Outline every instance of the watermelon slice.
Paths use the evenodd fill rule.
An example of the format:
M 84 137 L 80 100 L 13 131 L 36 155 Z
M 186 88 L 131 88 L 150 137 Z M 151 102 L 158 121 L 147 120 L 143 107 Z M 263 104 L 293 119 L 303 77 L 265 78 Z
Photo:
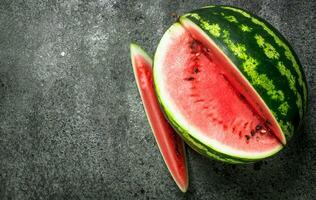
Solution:
M 135 44 L 131 44 L 130 48 L 131 50 L 131 58 L 135 77 L 136 81 L 142 100 L 148 120 L 161 153 L 164 160 L 174 180 L 182 192 L 186 192 L 188 185 L 188 174 L 186 162 L 185 148 L 183 140 L 176 134 L 172 128 L 168 123 L 165 118 L 161 110 L 155 93 L 153 84 L 152 63 L 151 59 L 139 46 Z

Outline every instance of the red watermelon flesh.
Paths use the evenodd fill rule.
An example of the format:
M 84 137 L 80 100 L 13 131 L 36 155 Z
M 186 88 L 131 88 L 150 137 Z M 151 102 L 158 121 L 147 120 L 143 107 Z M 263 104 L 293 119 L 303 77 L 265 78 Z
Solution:
M 270 152 L 274 152 L 282 148 L 282 143 L 280 142 L 283 138 L 277 128 L 276 122 L 255 90 L 250 88 L 250 84 L 243 78 L 223 52 L 218 49 L 215 44 L 195 28 L 190 27 L 190 24 L 184 24 L 172 29 L 159 50 L 158 60 L 155 64 L 159 65 L 158 77 L 159 87 L 164 94 L 160 93 L 167 101 L 174 112 L 181 121 L 187 126 L 189 130 L 193 130 L 204 143 L 208 143 L 222 152 L 239 157 L 241 154 L 244 157 L 265 154 Z
M 152 65 L 152 61 L 148 55 L 138 46 L 134 44 L 131 44 L 131 56 L 133 67 L 135 77 L 137 84 L 142 100 L 146 113 L 147 117 L 151 127 L 155 138 L 161 153 L 166 164 L 174 180 L 180 189 L 181 191 L 185 192 L 188 187 L 188 173 L 187 169 L 186 160 L 185 149 L 183 140 L 176 134 L 167 121 L 164 116 L 160 108 L 154 89 L 153 82 Z

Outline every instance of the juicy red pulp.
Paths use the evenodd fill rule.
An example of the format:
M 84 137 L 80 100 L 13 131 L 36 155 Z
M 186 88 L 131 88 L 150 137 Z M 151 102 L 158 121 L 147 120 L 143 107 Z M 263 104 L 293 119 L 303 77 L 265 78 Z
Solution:
M 214 76 L 217 70 L 218 79 L 216 80 L 219 82 L 223 82 L 228 87 L 224 87 L 228 90 L 231 90 L 234 96 L 236 96 L 231 98 L 239 98 L 239 103 L 244 104 L 241 106 L 245 106 L 250 111 L 254 121 L 252 122 L 250 123 L 247 121 L 241 124 L 241 128 L 233 125 L 231 129 L 231 133 L 238 134 L 239 138 L 244 138 L 247 144 L 252 139 L 260 140 L 264 134 L 268 137 L 275 137 L 273 133 L 270 128 L 266 124 L 266 122 L 249 103 L 245 97 L 232 85 L 226 75 L 224 70 L 219 69 L 220 67 L 220 63 L 214 63 L 213 56 L 211 50 L 202 45 L 202 43 L 196 40 L 192 39 L 189 44 L 191 57 L 191 61 L 188 68 L 187 67 L 189 76 L 183 79 L 187 81 L 190 81 L 192 90 L 190 96 L 190 97 L 194 99 L 193 103 L 200 103 L 204 110 L 210 110 L 210 103 L 206 100 L 210 100 L 210 98 L 204 98 L 196 94 L 196 90 L 198 90 L 199 85 L 199 73 L 203 72 L 207 73 L 207 72 L 211 71 Z M 208 113 L 207 115 L 213 124 L 217 124 L 221 125 L 224 131 L 227 131 L 230 124 L 225 122 L 225 119 L 221 118 L 221 116 L 216 116 L 212 113 Z M 218 89 L 222 88 L 219 84 Z M 247 134 L 246 130 L 250 131 Z M 212 67 L 214 69 L 207 69 Z M 256 124 L 252 123 L 257 122 Z
M 206 46 L 204 41 L 185 30 L 184 29 L 182 35 L 171 43 L 164 62 L 164 73 L 168 94 L 181 114 L 191 125 L 199 130 L 203 135 L 215 140 L 234 149 L 250 152 L 262 152 L 274 149 L 281 144 L 279 140 L 275 137 L 270 120 L 262 115 L 264 108 L 260 107 L 257 101 L 249 101 L 251 95 L 247 86 L 242 81 L 239 74 L 233 71 L 226 58 L 223 57 L 214 46 Z

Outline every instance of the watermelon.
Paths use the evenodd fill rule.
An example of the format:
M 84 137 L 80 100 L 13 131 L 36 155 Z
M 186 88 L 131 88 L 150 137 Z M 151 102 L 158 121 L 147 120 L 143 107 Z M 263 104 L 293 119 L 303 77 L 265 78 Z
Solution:
M 281 150 L 299 129 L 306 110 L 307 100 L 307 87 L 305 77 L 300 63 L 297 56 L 287 41 L 274 27 L 264 20 L 244 10 L 229 6 L 207 6 L 184 15 L 166 31 L 159 43 L 154 57 L 154 80 L 155 90 L 162 108 L 168 120 L 183 139 L 194 149 L 204 155 L 223 161 L 233 163 L 245 163 L 252 162 L 272 156 Z
M 152 61 L 145 51 L 135 44 L 131 44 L 130 48 L 131 50 L 131 58 L 135 77 L 136 81 L 142 100 L 148 120 L 161 153 L 166 164 L 174 180 L 180 189 L 181 191 L 185 192 L 188 187 L 188 173 L 186 161 L 185 148 L 183 140 L 179 137 L 168 123 L 163 114 L 160 108 L 154 89 L 152 77 Z

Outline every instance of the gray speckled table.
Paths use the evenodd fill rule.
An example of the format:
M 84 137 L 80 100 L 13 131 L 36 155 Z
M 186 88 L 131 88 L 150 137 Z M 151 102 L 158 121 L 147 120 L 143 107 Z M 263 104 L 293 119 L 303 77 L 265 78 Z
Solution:
M 310 0 L 248 1 L 236 0 L 224 1 L 123 1 L 97 0 L 93 1 L 73 0 L 66 1 L 60 0 L 0 0 L 0 7 L 0 199 L 175 199 L 300 199 L 309 200 L 316 199 L 316 101 L 315 19 L 316 1 Z M 190 174 L 190 189 L 185 195 L 180 192 L 167 171 L 150 130 L 134 80 L 129 54 L 129 42 L 136 41 L 146 49 L 153 53 L 161 36 L 173 21 L 172 12 L 179 14 L 211 3 L 234 5 L 248 10 L 266 19 L 278 28 L 290 42 L 301 59 L 310 88 L 310 101 L 303 131 L 278 155 L 266 161 L 252 165 L 234 166 L 225 164 L 205 158 L 187 148 Z

